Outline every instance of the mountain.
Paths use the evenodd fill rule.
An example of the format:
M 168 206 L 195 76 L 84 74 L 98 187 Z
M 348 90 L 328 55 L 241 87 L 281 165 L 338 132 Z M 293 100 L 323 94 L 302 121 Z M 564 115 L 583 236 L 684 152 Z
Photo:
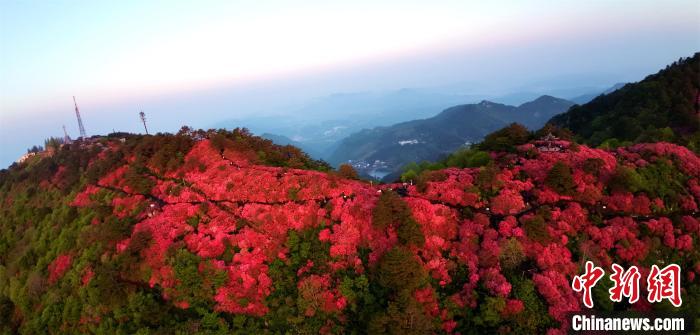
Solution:
M 404 88 L 399 90 L 383 92 L 361 92 L 339 93 L 321 97 L 305 102 L 302 106 L 291 109 L 287 115 L 249 117 L 221 122 L 215 125 L 218 128 L 246 127 L 256 134 L 274 134 L 287 137 L 292 140 L 316 159 L 326 159 L 336 148 L 339 141 L 346 137 L 363 129 L 390 125 L 400 122 L 432 116 L 436 111 L 463 101 L 477 101 L 482 96 L 472 96 L 460 94 L 447 94 L 421 89 Z
M 313 157 L 319 157 L 323 154 L 315 150 L 318 149 L 314 146 L 311 146 L 306 143 L 297 142 L 285 136 L 281 135 L 274 134 L 268 133 L 264 133 L 259 136 L 261 137 L 270 140 L 276 145 L 285 146 L 290 145 L 298 148 L 302 150 L 310 156 Z
M 52 148 L 0 172 L 0 334 L 184 334 L 224 334 L 333 333 L 366 334 L 499 333 L 529 334 L 564 333 L 570 329 L 571 313 L 644 310 L 653 313 L 676 311 L 691 321 L 698 319 L 700 292 L 697 244 L 700 225 L 696 214 L 700 200 L 700 158 L 684 147 L 666 143 L 645 144 L 613 150 L 595 149 L 561 140 L 550 143 L 535 141 L 501 152 L 487 152 L 481 168 L 451 168 L 421 173 L 413 185 L 380 185 L 344 178 L 291 146 L 282 147 L 243 131 L 182 131 L 177 134 L 100 136 Z M 684 302 L 677 308 L 665 303 L 632 304 L 608 300 L 609 279 L 603 278 L 594 291 L 595 310 L 583 306 L 582 293 L 572 290 L 571 280 L 584 273 L 586 260 L 609 271 L 608 265 L 637 266 L 645 284 L 653 265 L 674 263 L 684 270 L 680 288 Z M 486 102 L 490 107 L 462 106 L 450 112 L 482 108 L 509 110 Z
M 611 93 L 625 86 L 628 83 L 617 83 L 609 88 L 601 92 L 593 92 L 581 95 L 567 99 L 577 104 L 584 104 L 589 102 L 595 98 L 600 95 L 606 95 Z
M 477 142 L 490 132 L 513 122 L 521 123 L 533 129 L 540 127 L 552 116 L 567 110 L 574 103 L 549 96 L 543 96 L 516 107 L 492 102 L 485 100 L 479 103 L 454 106 L 431 118 L 400 123 L 387 127 L 379 127 L 372 129 L 365 129 L 342 140 L 335 151 L 327 160 L 334 165 L 349 161 L 360 171 L 373 175 L 379 170 L 386 172 L 394 171 L 408 163 L 425 160 L 435 160 L 466 144 Z
M 485 99 L 492 102 L 513 105 L 519 105 L 545 95 L 564 96 L 578 96 L 582 92 L 590 92 L 592 87 L 552 87 L 551 83 L 542 82 L 529 88 L 523 86 L 521 91 L 515 91 L 504 95 L 492 94 L 467 94 L 463 92 L 478 92 L 478 85 L 470 84 L 452 89 L 448 87 L 432 88 L 407 88 L 385 91 L 349 92 L 326 95 L 286 107 L 278 107 L 290 112 L 283 115 L 270 115 L 271 111 L 262 115 L 228 120 L 212 125 L 218 128 L 227 128 L 246 127 L 256 134 L 274 134 L 294 141 L 294 145 L 301 148 L 315 159 L 329 159 L 337 149 L 343 139 L 364 129 L 372 129 L 376 127 L 386 127 L 402 122 L 433 117 L 437 111 L 465 102 L 477 102 Z M 541 127 L 541 121 L 537 120 L 531 125 L 529 115 L 518 120 L 533 127 Z M 507 121 L 513 117 L 507 116 Z
M 700 149 L 700 111 L 699 107 L 700 93 L 700 52 L 691 57 L 681 59 L 655 74 L 648 76 L 642 81 L 629 84 L 609 94 L 599 96 L 586 104 L 572 107 L 568 112 L 553 117 L 551 121 L 555 125 L 567 128 L 577 134 L 580 140 L 591 145 L 599 145 L 605 143 L 670 141 L 685 145 L 696 151 Z
M 296 146 L 299 142 L 294 141 L 289 138 L 285 136 L 267 133 L 264 133 L 259 136 L 265 139 L 271 140 L 274 144 L 283 146 L 287 145 L 291 145 Z
M 573 105 L 571 101 L 544 95 L 532 101 L 524 103 L 517 107 L 515 111 L 502 116 L 500 118 L 507 123 L 517 122 L 523 125 L 530 129 L 535 129 L 540 127 L 546 123 L 552 116 L 559 114 L 567 110 Z

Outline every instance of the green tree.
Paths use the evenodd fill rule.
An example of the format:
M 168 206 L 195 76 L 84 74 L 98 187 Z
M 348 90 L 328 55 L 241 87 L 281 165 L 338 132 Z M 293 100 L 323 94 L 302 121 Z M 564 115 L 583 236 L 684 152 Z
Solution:
M 515 123 L 513 123 L 508 126 L 492 133 L 486 136 L 483 141 L 479 145 L 479 149 L 487 151 L 508 152 L 514 152 L 516 146 L 527 143 L 531 137 L 530 133 L 525 126 Z
M 642 176 L 639 175 L 635 169 L 622 165 L 618 165 L 614 173 L 610 179 L 608 185 L 609 189 L 613 192 L 627 192 L 634 193 L 640 191 L 644 187 L 643 183 L 644 183 Z
M 338 169 L 339 176 L 349 179 L 359 179 L 359 177 L 357 171 L 349 164 L 341 164 Z
M 384 311 L 376 314 L 368 325 L 368 334 L 422 334 L 431 333 L 435 328 L 434 320 L 425 314 L 423 307 L 415 299 L 412 295 L 415 290 L 428 284 L 429 276 L 414 254 L 409 248 L 402 246 L 396 246 L 382 256 L 376 270 L 376 280 L 379 285 L 389 292 L 387 307 Z
M 383 191 L 380 197 L 372 212 L 372 221 L 374 226 L 383 229 L 390 227 L 395 228 L 400 242 L 405 245 L 411 245 L 422 246 L 424 243 L 424 237 L 420 226 L 415 220 L 412 215 L 411 210 L 403 200 L 396 192 L 390 191 Z
M 565 162 L 557 161 L 550 170 L 547 175 L 545 181 L 545 185 L 551 188 L 560 194 L 565 195 L 574 195 L 576 185 L 573 179 L 571 167 L 569 167 Z

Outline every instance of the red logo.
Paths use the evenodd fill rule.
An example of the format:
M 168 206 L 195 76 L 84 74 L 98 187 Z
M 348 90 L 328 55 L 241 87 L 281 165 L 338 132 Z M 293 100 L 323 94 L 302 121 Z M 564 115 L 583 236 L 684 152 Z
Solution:
M 682 302 L 680 291 L 680 266 L 675 264 L 671 264 L 660 270 L 658 266 L 652 265 L 650 273 L 647 279 L 648 295 L 648 302 L 660 302 L 664 299 L 668 299 L 675 307 L 681 306 Z
M 583 291 L 583 302 L 586 307 L 591 308 L 593 307 L 593 303 L 591 291 L 595 285 L 603 276 L 605 272 L 602 268 L 594 266 L 593 262 L 587 261 L 585 266 L 587 271 L 581 276 L 575 276 L 572 283 L 572 287 L 574 291 L 579 292 Z
M 672 264 L 661 269 L 656 265 L 652 265 L 650 272 L 647 278 L 647 289 L 648 293 L 647 300 L 651 303 L 660 302 L 667 298 L 675 307 L 680 307 L 682 303 L 680 288 L 681 288 L 680 280 L 681 272 L 680 266 Z M 614 285 L 609 289 L 610 299 L 615 302 L 621 302 L 623 297 L 627 297 L 630 304 L 637 302 L 640 296 L 640 280 L 641 274 L 639 270 L 636 266 L 631 266 L 626 272 L 622 266 L 616 264 L 612 264 L 613 273 L 609 276 Z M 582 300 L 584 305 L 589 308 L 593 308 L 592 289 L 600 279 L 604 276 L 605 272 L 602 268 L 595 266 L 591 261 L 587 261 L 585 265 L 585 273 L 574 277 L 572 283 L 572 289 L 577 292 L 583 292 Z
M 629 303 L 632 304 L 638 301 L 639 297 L 639 281 L 641 274 L 636 266 L 632 266 L 626 271 L 620 266 L 613 263 L 612 268 L 614 272 L 610 277 L 614 284 L 612 288 L 609 289 L 610 299 L 615 302 L 621 302 L 623 296 L 628 298 Z

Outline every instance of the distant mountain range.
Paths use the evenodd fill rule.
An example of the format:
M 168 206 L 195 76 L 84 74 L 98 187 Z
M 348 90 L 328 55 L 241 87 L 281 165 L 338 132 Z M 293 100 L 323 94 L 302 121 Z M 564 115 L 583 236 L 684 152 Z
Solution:
M 333 94 L 315 99 L 283 116 L 263 116 L 225 121 L 216 125 L 217 128 L 226 128 L 245 127 L 274 141 L 278 144 L 285 144 L 289 140 L 316 158 L 325 158 L 332 153 L 340 140 L 363 129 L 390 125 L 404 121 L 429 117 L 447 107 L 468 101 L 477 101 L 483 96 L 476 96 L 427 92 L 420 89 L 401 89 L 396 91 L 382 92 L 362 92 Z M 285 138 L 274 138 L 281 135 Z
M 319 157 L 323 156 L 323 152 L 318 151 L 316 147 L 307 143 L 295 141 L 285 136 L 281 135 L 274 134 L 268 133 L 264 133 L 258 136 L 270 140 L 275 144 L 284 146 L 287 145 L 291 145 L 301 149 L 311 157 Z
M 501 95 L 465 94 L 463 90 L 438 90 L 426 88 L 405 88 L 393 91 L 336 93 L 311 100 L 299 106 L 292 108 L 293 112 L 278 116 L 265 115 L 225 121 L 215 125 L 216 128 L 225 128 L 246 127 L 254 133 L 272 140 L 279 145 L 292 144 L 302 149 L 317 159 L 329 159 L 343 139 L 364 129 L 393 125 L 402 122 L 432 117 L 448 107 L 467 103 L 475 103 L 483 100 L 510 105 L 517 105 L 536 99 L 544 94 L 561 97 L 572 97 L 576 100 L 566 99 L 579 104 L 611 89 L 598 89 L 591 87 L 579 87 L 566 89 L 524 90 Z M 516 120 L 529 125 L 540 125 L 540 121 L 530 124 L 528 118 Z M 535 113 L 529 112 L 524 114 L 540 117 Z M 508 121 L 513 116 L 507 116 Z
M 564 112 L 575 103 L 550 96 L 542 96 L 532 101 L 524 103 L 517 107 L 484 100 L 479 103 L 459 105 L 447 109 L 434 117 L 400 123 L 387 127 L 379 127 L 363 130 L 342 140 L 328 160 L 332 165 L 351 161 L 357 168 L 370 170 L 379 169 L 393 171 L 411 162 L 427 160 L 435 160 L 465 145 L 481 140 L 487 134 L 512 122 L 518 122 L 532 129 L 539 128 L 554 115 Z

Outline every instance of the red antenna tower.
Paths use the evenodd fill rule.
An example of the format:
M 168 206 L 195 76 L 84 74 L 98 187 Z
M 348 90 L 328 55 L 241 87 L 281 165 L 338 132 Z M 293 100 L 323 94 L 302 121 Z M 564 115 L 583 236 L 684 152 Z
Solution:
M 73 98 L 75 106 L 75 110 L 79 128 L 80 136 L 81 139 L 87 138 L 86 134 L 81 117 L 80 115 L 78 106 L 74 95 Z

